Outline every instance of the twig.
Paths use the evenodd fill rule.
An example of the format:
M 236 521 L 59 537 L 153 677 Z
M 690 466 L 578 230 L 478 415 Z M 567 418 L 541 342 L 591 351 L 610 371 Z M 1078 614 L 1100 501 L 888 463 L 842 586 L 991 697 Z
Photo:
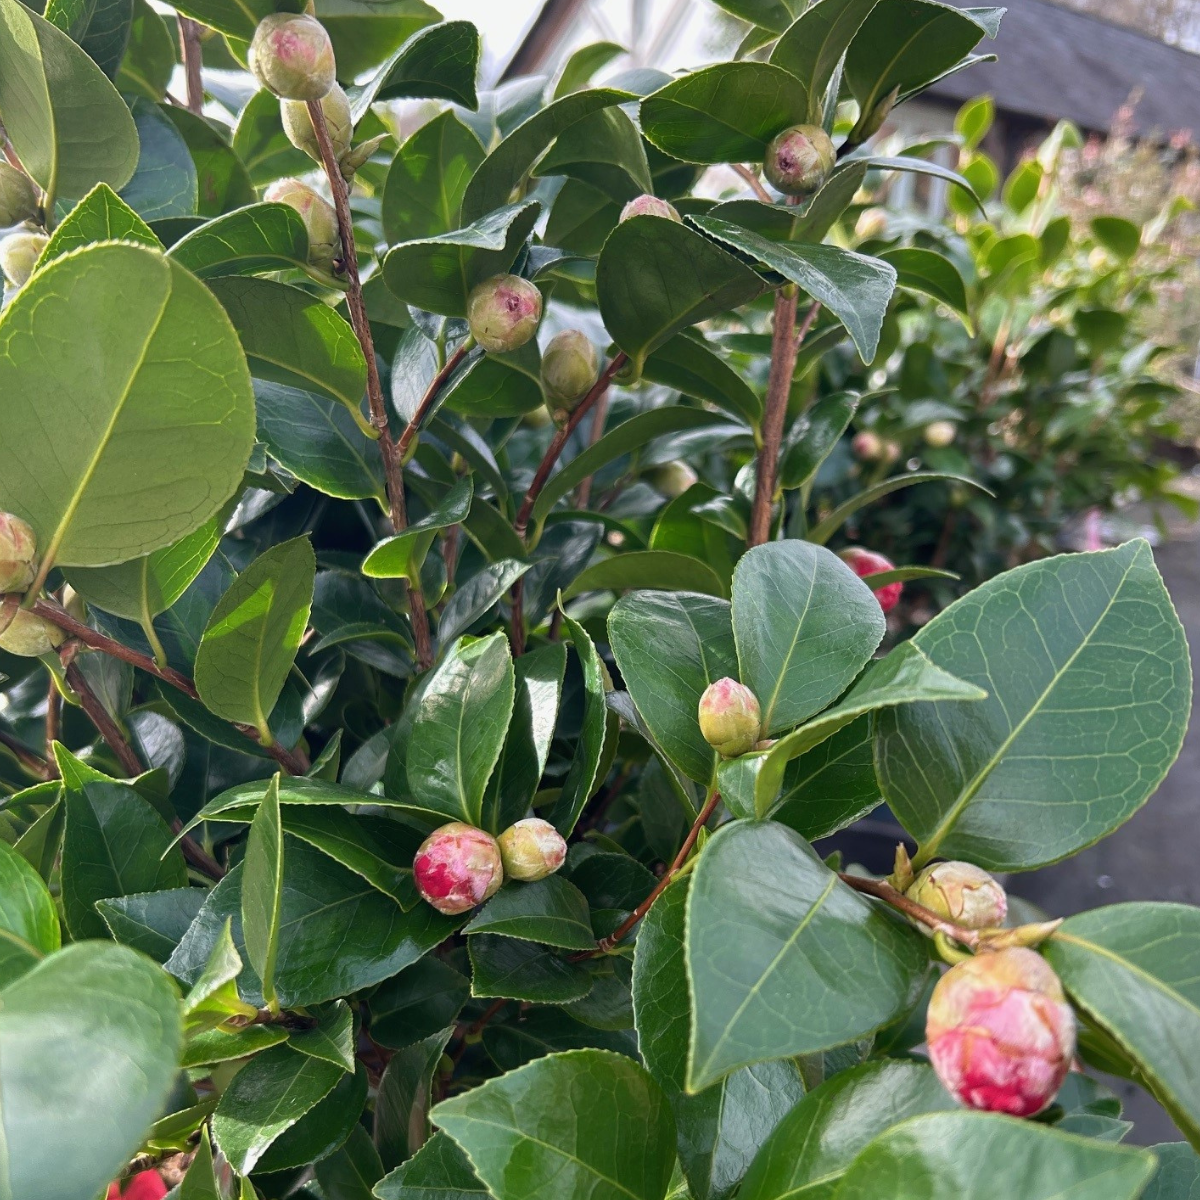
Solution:
M 200 27 L 196 22 L 178 13 L 178 22 L 182 55 L 186 81 L 186 108 L 194 114 L 200 115 L 203 109 L 202 54 Z
M 435 376 L 412 417 L 396 442 L 396 451 L 402 465 L 406 458 L 411 445 L 443 387 L 471 349 L 472 342 L 469 337 L 448 358 L 445 364 Z
M 21 766 L 32 775 L 42 781 L 46 781 L 54 778 L 54 771 L 50 763 L 43 759 L 16 738 L 0 729 L 0 745 L 9 750 Z
M 396 442 L 392 439 L 360 277 L 348 188 L 335 154 L 320 101 L 308 101 L 307 106 L 333 198 L 342 246 L 342 264 L 347 281 L 346 300 L 352 326 L 363 351 L 367 369 L 367 392 L 371 424 L 378 435 L 393 529 L 397 534 L 408 527 L 403 480 L 403 457 Z M 418 665 L 421 670 L 427 669 L 433 662 L 432 640 L 427 609 L 419 587 L 409 587 L 408 598 Z
M 903 894 L 886 881 L 879 881 L 839 872 L 839 878 L 853 889 L 881 900 L 910 918 L 936 932 L 942 933 L 959 943 L 972 949 L 979 948 L 982 936 L 981 931 L 963 928 L 944 919 L 934 912 Z
M 161 666 L 153 659 L 95 630 L 78 620 L 54 602 L 39 598 L 32 607 L 33 612 L 61 628 L 77 640 L 90 648 L 107 654 L 147 672 L 199 702 L 199 693 L 191 680 L 169 666 Z M 267 752 L 291 775 L 302 775 L 307 768 L 299 756 L 276 743 L 262 747 L 257 730 L 253 726 L 231 723 L 241 733 Z
M 674 860 L 653 890 L 621 924 L 612 934 L 598 942 L 596 950 L 583 952 L 572 956 L 571 962 L 594 957 L 607 953 L 617 946 L 632 929 L 641 921 L 657 899 L 667 888 L 686 861 L 699 836 L 700 831 L 706 824 L 720 801 L 720 793 L 714 791 L 698 815 Z
M 514 525 L 518 538 L 524 541 L 536 501 L 548 480 L 567 441 L 593 406 L 605 396 L 614 376 L 629 361 L 625 352 L 618 352 L 606 367 L 593 387 L 569 416 L 563 427 L 557 430 L 544 455 L 527 490 Z M 524 652 L 525 640 L 523 604 L 523 580 L 519 579 L 512 588 L 511 642 L 514 656 L 519 656 Z
M 730 164 L 732 170 L 742 178 L 751 187 L 759 201 L 770 204 L 774 202 L 762 184 L 757 174 L 743 164 Z

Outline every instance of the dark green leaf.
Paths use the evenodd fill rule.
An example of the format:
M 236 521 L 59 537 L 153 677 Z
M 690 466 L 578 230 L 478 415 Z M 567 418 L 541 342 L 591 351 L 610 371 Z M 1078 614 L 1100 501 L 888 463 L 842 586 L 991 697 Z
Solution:
M 782 451 L 779 474 L 781 488 L 792 489 L 803 487 L 811 481 L 820 467 L 844 434 L 858 407 L 858 398 L 851 393 L 837 393 L 820 398 L 796 423 L 790 431 Z
M 883 252 L 879 257 L 896 269 L 898 287 L 927 295 L 945 305 L 961 317 L 970 334 L 972 327 L 964 282 L 956 266 L 947 258 L 931 250 L 912 247 Z
M 430 98 L 451 100 L 470 109 L 477 108 L 476 79 L 480 49 L 479 33 L 475 26 L 466 21 L 448 21 L 419 30 L 384 63 L 367 83 L 349 90 L 353 114 L 357 122 L 376 101 L 406 98 Z
M 650 550 L 628 552 L 601 560 L 584 571 L 564 593 L 564 598 L 569 599 L 584 592 L 596 590 L 664 589 L 673 587 L 704 595 L 724 597 L 728 590 L 710 566 L 699 559 L 668 551 Z
M 356 1127 L 365 1107 L 368 1093 L 368 1080 L 365 1067 L 359 1064 L 356 1070 L 343 1074 L 332 1090 L 293 1125 L 279 1136 L 259 1159 L 256 1169 L 264 1173 L 305 1168 L 329 1156 L 345 1142 Z
M 374 1141 L 385 1169 L 393 1167 L 416 1153 L 429 1137 L 428 1113 L 432 1091 L 432 1078 L 454 1029 L 449 1026 L 420 1041 L 403 1048 L 392 1056 L 379 1086 L 375 1112 Z
M 438 1132 L 411 1158 L 381 1180 L 373 1194 L 380 1200 L 472 1200 L 479 1197 L 488 1198 L 490 1194 L 473 1172 L 470 1161 L 456 1143 L 444 1133 Z
M 383 1178 L 383 1167 L 369 1135 L 361 1126 L 357 1126 L 351 1133 L 345 1144 L 331 1156 L 318 1162 L 314 1169 L 326 1200 L 374 1200 L 373 1188 Z
M 686 395 L 715 405 L 731 415 L 756 423 L 761 418 L 762 401 L 737 372 L 707 346 L 701 338 L 689 335 L 680 335 L 663 344 L 645 360 L 643 377 L 651 382 L 662 383 Z M 684 408 L 670 411 L 689 411 Z
M 1159 1163 L 1158 1169 L 1142 1196 L 1142 1200 L 1191 1200 L 1200 1195 L 1200 1157 L 1192 1147 L 1185 1142 L 1159 1144 L 1151 1147 Z
M 95 242 L 120 240 L 140 243 L 154 249 L 161 249 L 160 243 L 148 225 L 106 184 L 100 183 L 75 205 L 54 230 L 38 261 L 39 268 L 68 252 Z
M 387 1047 L 398 1049 L 428 1037 L 454 1023 L 470 995 L 470 981 L 458 971 L 436 957 L 429 956 L 415 963 L 381 985 L 369 998 L 371 1039 Z
M 110 898 L 96 902 L 96 907 L 115 940 L 131 946 L 163 964 L 172 954 L 197 914 L 207 894 L 203 888 L 182 887 L 167 890 Z
M 541 176 L 565 176 L 583 181 L 622 203 L 639 195 L 652 192 L 653 186 L 642 140 L 637 128 L 622 109 L 611 107 L 593 112 L 560 134 L 551 149 L 539 162 L 535 173 Z
M 283 131 L 278 99 L 265 89 L 253 95 L 242 110 L 233 136 L 233 150 L 244 164 L 254 185 L 263 186 L 287 175 L 302 174 L 312 166 L 312 160 L 302 151 L 292 146 Z
M 279 799 L 279 775 L 269 782 L 250 829 L 244 861 L 242 892 L 242 911 L 244 938 L 249 961 L 260 978 L 264 997 L 269 1006 L 276 1007 L 274 976 L 279 946 L 284 865 L 283 860 L 283 837 Z
M 44 956 L 60 948 L 61 940 L 58 917 L 51 895 L 41 877 L 23 857 L 6 844 L 0 843 L 0 978 L 10 981 L 31 968 Z
M 133 0 L 128 43 L 115 78 L 116 85 L 120 91 L 142 96 L 155 102 L 163 100 L 176 62 L 175 47 L 165 20 L 146 0 Z
M 530 942 L 492 934 L 479 934 L 471 937 L 468 942 L 473 973 L 472 995 L 478 997 L 500 997 L 542 1004 L 563 1003 L 584 998 L 591 988 L 592 980 L 585 966 L 575 963 L 544 947 Z
M 284 204 L 267 203 L 251 205 L 204 224 L 172 245 L 169 255 L 200 278 L 261 273 L 306 267 L 308 260 L 308 241 L 303 222 L 295 210 Z
M 133 175 L 121 190 L 121 198 L 146 221 L 189 216 L 196 212 L 198 189 L 196 168 L 186 143 L 170 119 L 151 101 L 140 97 L 133 100 L 132 109 L 140 146 L 137 167 Z
M 474 917 L 464 930 L 467 934 L 492 933 L 568 949 L 589 950 L 595 947 L 587 900 L 575 886 L 559 875 L 552 875 L 535 883 L 510 883 L 494 896 Z
M 427 516 L 376 545 L 363 561 L 362 574 L 372 578 L 405 578 L 414 586 L 420 586 L 422 565 L 438 531 L 462 522 L 468 514 L 473 494 L 472 478 L 466 475 L 445 494 Z

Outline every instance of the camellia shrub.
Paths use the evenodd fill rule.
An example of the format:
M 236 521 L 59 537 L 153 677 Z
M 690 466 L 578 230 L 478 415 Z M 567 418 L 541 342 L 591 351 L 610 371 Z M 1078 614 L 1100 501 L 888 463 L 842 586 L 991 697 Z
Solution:
M 918 0 L 753 4 L 752 56 L 670 77 L 642 70 L 590 87 L 603 47 L 573 57 L 559 78 L 477 94 L 478 34 L 419 5 L 317 4 L 314 14 L 189 0 L 178 20 L 186 98 L 164 101 L 177 45 L 156 7 L 34 10 L 0 0 L 6 300 L 0 323 L 0 1195 L 18 1200 L 305 1198 L 309 1200 L 661 1200 L 1187 1196 L 1200 1178 L 1200 911 L 1176 904 L 1127 904 L 1070 917 L 1011 916 L 1001 877 L 1064 859 L 1115 830 L 1147 800 L 1180 750 L 1192 689 L 1184 636 L 1145 542 L 1026 564 L 981 586 L 880 658 L 886 609 L 920 569 L 828 541 L 889 488 L 866 487 L 829 512 L 812 504 L 812 480 L 853 419 L 857 397 L 844 393 L 787 422 L 793 384 L 844 342 L 872 362 L 896 295 L 954 267 L 934 250 L 860 254 L 825 240 L 871 171 L 940 171 L 920 157 L 877 157 L 870 142 L 891 107 L 972 60 L 1001 13 Z M 886 800 L 918 847 L 881 880 L 812 847 Z M 1127 1075 L 1160 1099 L 1188 1140 L 1150 1150 L 1119 1145 L 1129 1127 L 1095 1070 Z M 747 193 L 718 204 L 691 194 L 704 167 L 735 166 Z M 393 100 L 430 100 L 429 122 L 397 141 Z

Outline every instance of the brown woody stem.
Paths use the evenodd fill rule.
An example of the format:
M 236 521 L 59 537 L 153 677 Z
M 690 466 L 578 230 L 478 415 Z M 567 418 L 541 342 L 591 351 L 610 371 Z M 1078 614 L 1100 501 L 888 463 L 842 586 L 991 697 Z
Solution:
M 377 434 L 383 463 L 391 524 L 397 534 L 408 527 L 403 479 L 403 455 L 391 434 L 360 277 L 348 186 L 337 161 L 320 101 L 308 101 L 307 106 L 333 198 L 342 247 L 342 264 L 347 281 L 346 300 L 351 323 L 364 355 L 367 371 L 367 393 L 371 424 Z M 418 664 L 421 670 L 427 669 L 433 662 L 432 640 L 427 609 L 419 587 L 410 587 L 408 597 Z
M 765 203 L 772 204 L 773 200 L 762 184 L 758 176 L 754 171 L 742 164 L 730 164 L 733 171 L 741 177 L 750 187 L 755 194 L 756 198 Z
M 655 888 L 612 934 L 598 942 L 597 949 L 572 956 L 572 962 L 611 952 L 645 916 L 657 899 L 666 889 L 686 862 L 703 828 L 711 817 L 720 800 L 720 793 L 714 791 L 698 815 L 673 862 L 663 875 Z
M 589 448 L 597 443 L 603 435 L 604 429 L 607 419 L 610 392 L 606 389 L 594 406 L 591 429 L 589 436 Z M 585 509 L 590 501 L 594 476 L 588 475 L 578 486 L 575 499 L 575 506 L 580 509 Z
M 194 114 L 200 115 L 203 109 L 202 58 L 201 34 L 199 24 L 179 13 L 178 22 L 182 56 L 186 82 L 186 108 Z
M 931 910 L 908 897 L 885 881 L 879 881 L 839 872 L 839 878 L 854 890 L 877 898 L 913 920 L 935 932 L 941 933 L 961 944 L 976 950 L 981 940 L 981 932 L 960 927 L 946 920 Z
M 25 770 L 40 780 L 45 781 L 54 778 L 54 771 L 50 763 L 42 758 L 23 744 L 16 738 L 0 729 L 0 745 L 8 750 L 21 766 Z

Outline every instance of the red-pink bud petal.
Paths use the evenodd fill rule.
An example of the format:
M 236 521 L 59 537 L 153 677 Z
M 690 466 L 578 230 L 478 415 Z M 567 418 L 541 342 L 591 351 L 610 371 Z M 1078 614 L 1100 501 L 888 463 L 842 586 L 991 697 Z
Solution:
M 461 822 L 452 822 L 433 832 L 420 846 L 414 860 L 414 880 L 422 897 L 441 912 L 453 915 L 468 911 L 494 894 L 504 881 L 499 848 L 494 838 L 484 831 Z
M 270 13 L 259 22 L 248 52 L 248 62 L 253 73 L 262 85 L 281 98 L 300 101 L 321 100 L 336 83 L 336 66 L 334 52 L 328 33 L 316 18 L 307 14 Z
M 840 552 L 839 557 L 861 578 L 867 579 L 871 575 L 893 570 L 895 565 L 883 555 L 860 547 L 848 547 Z M 896 582 L 874 590 L 876 597 L 884 613 L 890 612 L 899 601 L 903 588 L 903 583 Z

